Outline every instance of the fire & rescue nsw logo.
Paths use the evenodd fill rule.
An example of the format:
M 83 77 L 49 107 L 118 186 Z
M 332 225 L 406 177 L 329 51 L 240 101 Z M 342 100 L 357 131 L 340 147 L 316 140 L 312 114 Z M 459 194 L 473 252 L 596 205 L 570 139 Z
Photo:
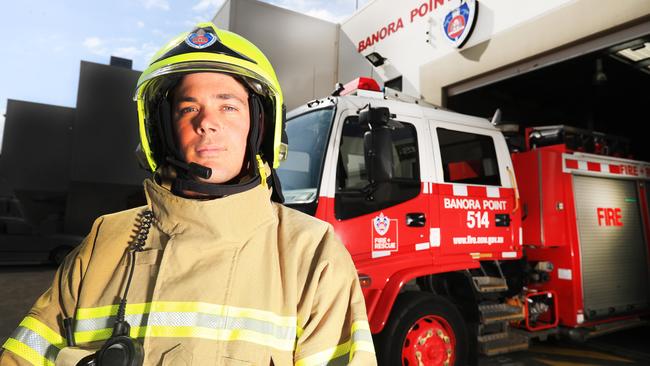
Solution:
M 478 11 L 478 4 L 476 0 L 467 0 L 462 2 L 460 6 L 448 12 L 443 19 L 442 24 L 442 30 L 445 37 L 454 47 L 461 48 L 470 35 L 473 29 Z
M 372 251 L 392 252 L 398 250 L 398 228 L 397 219 L 391 219 L 382 213 L 372 219 Z
M 206 32 L 202 29 L 200 29 L 195 32 L 189 34 L 185 40 L 185 43 L 189 46 L 198 49 L 203 49 L 208 47 L 215 43 L 217 39 L 216 35 L 212 34 L 213 33 Z

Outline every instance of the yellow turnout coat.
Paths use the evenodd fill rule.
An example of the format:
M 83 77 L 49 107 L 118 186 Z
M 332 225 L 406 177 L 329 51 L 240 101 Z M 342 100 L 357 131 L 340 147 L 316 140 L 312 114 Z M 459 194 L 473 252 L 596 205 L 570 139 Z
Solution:
M 3 346 L 0 365 L 62 365 L 69 349 L 64 339 L 63 318 L 74 318 L 74 334 L 78 346 L 95 350 L 111 335 L 119 300 L 123 293 L 129 267 L 127 251 L 139 231 L 139 220 L 145 210 L 152 210 L 154 218 L 143 251 L 137 253 L 135 270 L 128 296 L 126 319 L 131 326 L 131 336 L 139 339 L 145 350 L 144 365 L 221 365 L 234 366 L 257 365 L 376 365 L 374 349 L 356 271 L 348 252 L 336 237 L 330 225 L 309 216 L 270 201 L 270 190 L 261 186 L 239 194 L 212 200 L 188 199 L 176 196 L 148 179 L 145 184 L 148 206 L 100 217 L 83 243 L 69 256 L 57 272 L 51 288 L 42 295 L 16 330 Z

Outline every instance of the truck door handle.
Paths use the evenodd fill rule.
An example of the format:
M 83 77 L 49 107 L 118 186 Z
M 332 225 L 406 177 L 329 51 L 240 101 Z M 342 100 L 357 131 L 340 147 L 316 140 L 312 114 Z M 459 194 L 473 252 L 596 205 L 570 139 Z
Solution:
M 495 217 L 495 226 L 500 227 L 506 227 L 510 226 L 510 223 L 511 219 L 509 214 L 496 214 Z
M 426 218 L 424 213 L 410 213 L 406 214 L 406 225 L 412 227 L 424 227 L 426 222 Z

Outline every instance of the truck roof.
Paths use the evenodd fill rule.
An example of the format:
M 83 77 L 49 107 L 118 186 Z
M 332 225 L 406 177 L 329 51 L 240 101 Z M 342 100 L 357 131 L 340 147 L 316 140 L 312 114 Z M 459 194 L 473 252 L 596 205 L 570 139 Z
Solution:
M 354 95 L 336 96 L 338 97 L 329 96 L 325 98 L 314 100 L 298 107 L 288 113 L 287 118 L 291 118 L 309 111 L 326 107 L 336 105 L 340 108 L 356 110 L 363 108 L 369 103 L 374 107 L 388 107 L 391 113 L 395 114 L 399 118 L 401 116 L 429 120 L 434 120 L 493 130 L 497 130 L 488 119 L 458 113 L 438 107 L 422 101 L 416 101 L 410 102 L 392 99 L 386 97 L 382 98 Z

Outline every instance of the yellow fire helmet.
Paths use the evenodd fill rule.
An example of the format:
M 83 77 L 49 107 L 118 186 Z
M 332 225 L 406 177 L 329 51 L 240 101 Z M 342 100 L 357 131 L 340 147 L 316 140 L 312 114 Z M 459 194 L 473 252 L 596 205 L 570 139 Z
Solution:
M 165 166 L 171 166 L 176 173 L 172 183 L 173 193 L 192 191 L 215 196 L 221 196 L 241 192 L 260 184 L 267 185 L 267 179 L 264 169 L 264 161 L 271 167 L 270 183 L 274 186 L 273 200 L 283 201 L 279 180 L 275 171 L 287 154 L 287 139 L 284 130 L 285 110 L 282 91 L 272 66 L 267 58 L 254 44 L 237 34 L 219 29 L 211 22 L 199 23 L 192 31 L 177 36 L 154 55 L 150 64 L 138 80 L 134 99 L 137 105 L 141 143 L 141 163 L 154 172 Z M 217 72 L 231 75 L 248 89 L 251 115 L 251 126 L 248 139 L 247 155 L 249 180 L 219 184 L 201 182 L 194 177 L 209 178 L 211 173 L 209 168 L 185 161 L 176 145 L 171 118 L 171 104 L 169 93 L 180 81 L 183 75 L 196 72 Z

